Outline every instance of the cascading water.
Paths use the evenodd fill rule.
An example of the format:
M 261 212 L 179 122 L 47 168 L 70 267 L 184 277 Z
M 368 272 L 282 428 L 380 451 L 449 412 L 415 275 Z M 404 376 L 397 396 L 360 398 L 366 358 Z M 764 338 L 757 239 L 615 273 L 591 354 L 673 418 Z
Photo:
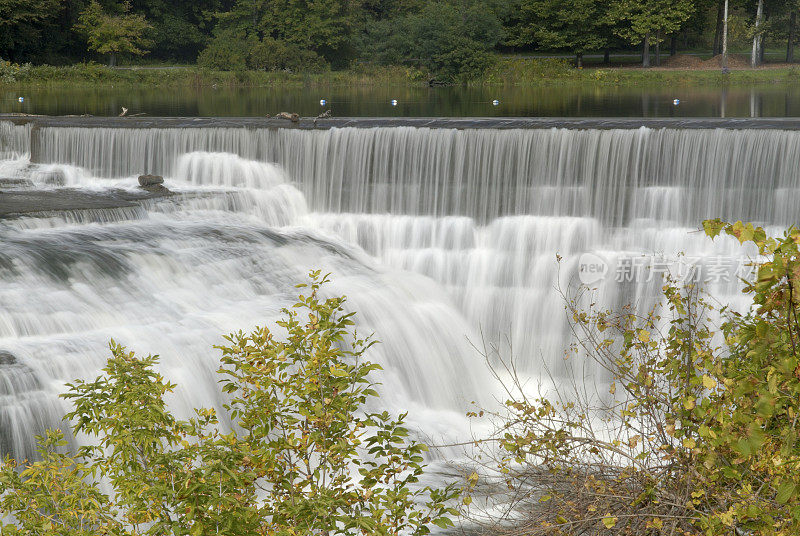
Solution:
M 471 129 L 392 127 L 313 130 L 262 128 L 81 128 L 65 126 L 14 126 L 0 121 L 0 174 L 30 189 L 135 190 L 139 173 L 162 173 L 175 196 L 143 201 L 129 207 L 27 214 L 0 221 L 0 452 L 24 456 L 32 452 L 32 432 L 58 423 L 64 410 L 56 395 L 70 379 L 95 375 L 106 359 L 105 344 L 111 337 L 141 353 L 160 353 L 165 374 L 181 387 L 170 404 L 177 411 L 222 404 L 214 373 L 220 334 L 274 321 L 309 268 L 333 271 L 332 292 L 346 294 L 360 318 L 360 331 L 373 331 L 381 342 L 371 356 L 384 366 L 382 401 L 394 410 L 409 410 L 420 430 L 437 438 L 463 435 L 469 400 L 489 401 L 491 388 L 481 356 L 469 344 L 508 336 L 524 373 L 560 373 L 569 333 L 556 283 L 574 281 L 582 254 L 589 252 L 609 271 L 595 283 L 604 303 L 649 306 L 661 284 L 653 259 L 687 253 L 726 300 L 736 302 L 738 288 L 730 264 L 744 253 L 728 239 L 711 242 L 695 232 L 703 218 L 722 217 L 779 225 L 793 223 L 800 190 L 800 132 L 783 130 L 667 129 Z M 619 270 L 639 258 L 637 272 Z M 561 269 L 555 254 L 565 257 Z

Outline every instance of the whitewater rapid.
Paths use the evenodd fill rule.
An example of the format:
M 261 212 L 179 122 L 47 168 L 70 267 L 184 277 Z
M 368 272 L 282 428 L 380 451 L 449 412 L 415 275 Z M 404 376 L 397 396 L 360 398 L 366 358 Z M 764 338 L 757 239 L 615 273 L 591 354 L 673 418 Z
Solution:
M 800 133 L 786 130 L 668 129 L 469 129 L 390 127 L 317 130 L 220 128 L 101 128 L 16 125 L 0 121 L 0 178 L 19 181 L 7 189 L 96 192 L 136 191 L 138 174 L 161 173 L 174 196 L 144 200 L 125 207 L 23 214 L 0 219 L 0 454 L 30 455 L 33 434 L 59 424 L 66 407 L 57 396 L 71 379 L 94 377 L 105 362 L 110 337 L 142 354 L 160 354 L 164 375 L 179 386 L 169 406 L 183 416 L 196 406 L 221 407 L 224 402 L 217 385 L 218 352 L 212 348 L 229 332 L 275 321 L 311 268 L 333 273 L 328 292 L 347 295 L 349 307 L 358 312 L 359 333 L 373 333 L 381 342 L 369 356 L 383 366 L 381 403 L 394 412 L 409 411 L 414 426 L 438 444 L 462 440 L 471 433 L 465 412 L 493 401 L 496 389 L 479 350 L 483 342 L 507 342 L 523 374 L 560 376 L 569 372 L 562 355 L 571 333 L 556 286 L 575 288 L 585 253 L 606 266 L 606 276 L 593 283 L 598 301 L 613 307 L 632 302 L 644 310 L 656 300 L 661 284 L 659 267 L 674 267 L 683 251 L 720 299 L 740 304 L 738 271 L 749 253 L 730 240 L 710 241 L 697 231 L 703 218 L 718 217 L 749 220 L 779 228 L 795 221 L 800 189 Z

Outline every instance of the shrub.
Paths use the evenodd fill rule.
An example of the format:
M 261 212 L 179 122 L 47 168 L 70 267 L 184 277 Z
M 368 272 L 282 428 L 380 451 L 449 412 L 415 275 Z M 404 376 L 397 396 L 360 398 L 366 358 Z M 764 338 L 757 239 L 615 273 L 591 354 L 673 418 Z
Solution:
M 493 83 L 501 83 L 510 85 L 541 84 L 543 80 L 562 80 L 576 77 L 576 72 L 566 60 L 554 58 L 503 58 L 488 69 L 485 79 Z
M 245 69 L 249 49 L 248 44 L 245 40 L 236 38 L 228 35 L 222 35 L 213 39 L 206 48 L 202 50 L 198 56 L 197 61 L 198 66 L 204 69 L 223 71 L 236 71 Z
M 325 70 L 326 66 L 325 60 L 313 51 L 304 49 L 292 44 L 265 37 L 263 40 L 254 44 L 249 51 L 248 66 L 252 69 L 269 71 L 316 72 Z
M 198 65 L 202 68 L 221 71 L 244 71 L 248 69 L 270 71 L 313 72 L 325 70 L 327 65 L 324 59 L 313 51 L 301 48 L 296 45 L 284 42 L 267 37 L 262 40 L 238 38 L 228 34 L 223 34 L 212 40 L 208 47 L 201 52 L 198 58 Z
M 28 63 L 20 65 L 0 59 L 0 81 L 7 83 L 13 83 L 24 79 L 30 72 L 32 66 Z
M 374 21 L 367 26 L 361 38 L 363 42 L 357 47 L 367 51 L 366 57 L 384 64 L 410 64 L 428 71 L 428 78 L 435 77 L 444 82 L 463 81 L 479 77 L 497 60 L 493 51 L 501 36 L 502 31 L 499 21 L 493 12 L 473 2 L 465 2 L 452 5 L 445 2 L 428 3 L 418 12 L 408 14 L 395 20 Z
M 713 238 L 722 232 L 755 246 L 764 260 L 758 267 L 758 278 L 743 289 L 752 299 L 752 307 L 746 314 L 722 309 L 723 321 L 719 326 L 713 321 L 714 303 L 692 287 L 667 282 L 663 289 L 663 310 L 639 316 L 629 307 L 614 312 L 580 307 L 581 295 L 566 302 L 577 337 L 571 353 L 590 359 L 608 372 L 611 381 L 608 395 L 596 392 L 578 377 L 573 390 L 530 396 L 521 381 L 509 386 L 516 395 L 506 403 L 506 411 L 495 413 L 501 454 L 486 449 L 499 463 L 502 484 L 516 494 L 511 503 L 523 514 L 525 534 L 619 534 L 790 535 L 800 533 L 800 443 L 796 440 L 800 408 L 800 330 L 796 290 L 800 281 L 800 230 L 790 229 L 782 239 L 769 238 L 761 227 L 715 220 L 703 223 L 707 234 Z
M 72 534 L 63 522 L 81 528 L 78 534 L 273 535 L 334 534 L 427 535 L 430 525 L 453 526 L 448 516 L 457 514 L 445 504 L 459 493 L 453 486 L 441 489 L 415 487 L 423 471 L 423 444 L 410 439 L 401 417 L 393 420 L 386 412 L 367 412 L 364 404 L 378 395 L 370 378 L 380 367 L 364 360 L 364 352 L 375 342 L 358 337 L 352 329 L 352 313 L 344 314 L 344 297 L 321 298 L 319 292 L 326 279 L 314 272 L 304 294 L 278 324 L 285 337 L 265 328 L 227 336 L 228 346 L 222 346 L 222 385 L 230 397 L 226 416 L 235 424 L 234 432 L 221 431 L 215 410 L 199 408 L 192 419 L 181 421 L 170 413 L 163 398 L 175 388 L 156 372 L 157 357 L 140 358 L 112 341 L 112 356 L 102 375 L 93 381 L 72 383 L 65 397 L 75 405 L 70 415 L 76 434 L 87 434 L 92 441 L 75 456 L 49 454 L 53 446 L 63 445 L 60 436 L 51 433 L 43 443 L 44 462 L 26 463 L 18 474 L 14 460 L 6 460 L 0 472 L 0 509 L 24 521 L 18 525 L 1 525 L 2 534 Z M 113 498 L 98 491 L 94 477 L 104 477 L 113 487 Z

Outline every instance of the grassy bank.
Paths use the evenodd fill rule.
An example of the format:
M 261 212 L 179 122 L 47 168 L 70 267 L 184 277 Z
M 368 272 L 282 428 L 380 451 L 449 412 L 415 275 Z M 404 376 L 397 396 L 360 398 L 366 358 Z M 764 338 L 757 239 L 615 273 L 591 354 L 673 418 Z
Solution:
M 65 67 L 2 64 L 0 66 L 0 87 L 82 87 L 138 86 L 151 87 L 284 87 L 288 88 L 315 87 L 426 86 L 431 75 L 412 67 L 384 67 L 369 65 L 358 65 L 348 70 L 316 73 L 298 73 L 251 71 L 229 72 L 205 70 L 192 66 L 110 68 L 96 64 L 81 64 Z M 530 87 L 563 86 L 608 86 L 631 87 L 671 85 L 675 87 L 759 84 L 788 84 L 800 82 L 800 67 L 793 66 L 753 69 L 735 69 L 725 76 L 717 69 L 672 69 L 664 68 L 642 69 L 627 67 L 595 67 L 577 70 L 561 59 L 502 58 L 479 79 L 464 82 L 470 86 L 507 86 Z

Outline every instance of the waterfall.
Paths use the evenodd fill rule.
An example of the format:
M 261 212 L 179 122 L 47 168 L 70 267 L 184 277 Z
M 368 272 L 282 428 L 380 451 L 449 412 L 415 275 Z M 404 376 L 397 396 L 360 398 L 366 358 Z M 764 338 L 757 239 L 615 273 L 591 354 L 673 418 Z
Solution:
M 373 332 L 381 342 L 369 357 L 383 365 L 381 402 L 396 411 L 409 410 L 419 429 L 435 438 L 464 437 L 469 401 L 491 401 L 493 388 L 476 345 L 508 339 L 524 375 L 567 373 L 562 355 L 570 333 L 556 285 L 575 285 L 587 254 L 608 273 L 594 283 L 601 304 L 649 307 L 657 297 L 662 267 L 690 262 L 716 295 L 735 305 L 740 302 L 738 277 L 750 252 L 727 238 L 712 242 L 696 231 L 705 217 L 749 220 L 776 228 L 794 223 L 800 194 L 800 132 L 776 129 L 625 128 L 595 129 L 557 128 L 521 129 L 396 127 L 311 129 L 271 128 L 133 128 L 36 125 L 16 126 L 0 120 L 0 191 L 6 179 L 26 191 L 136 191 L 138 174 L 161 173 L 174 196 L 144 200 L 129 206 L 16 215 L 0 220 L 0 453 L 30 454 L 32 432 L 58 424 L 66 408 L 56 396 L 72 378 L 95 376 L 107 357 L 105 346 L 110 337 L 140 353 L 160 353 L 164 375 L 181 386 L 169 404 L 179 414 L 195 406 L 220 406 L 225 402 L 216 385 L 217 354 L 212 348 L 226 332 L 274 323 L 308 270 L 316 267 L 334 273 L 329 292 L 348 295 L 348 306 L 359 313 L 359 332 Z
M 193 152 L 221 152 L 281 166 L 317 211 L 406 214 L 439 216 L 464 215 L 485 223 L 502 216 L 525 214 L 592 217 L 610 226 L 628 225 L 634 218 L 655 216 L 691 226 L 711 213 L 720 217 L 764 221 L 772 217 L 776 200 L 783 199 L 781 189 L 797 190 L 796 164 L 800 158 L 800 132 L 787 130 L 673 129 L 543 129 L 513 130 L 392 127 L 318 130 L 217 128 L 160 129 L 40 127 L 33 131 L 34 161 L 42 163 L 70 163 L 103 177 L 122 177 L 147 173 L 173 175 L 181 164 L 181 156 Z M 682 191 L 697 194 L 679 201 Z M 791 217 L 790 206 L 778 217 Z
M 30 152 L 30 148 L 32 124 L 16 125 L 9 121 L 0 121 L 0 159 L 12 159 Z

